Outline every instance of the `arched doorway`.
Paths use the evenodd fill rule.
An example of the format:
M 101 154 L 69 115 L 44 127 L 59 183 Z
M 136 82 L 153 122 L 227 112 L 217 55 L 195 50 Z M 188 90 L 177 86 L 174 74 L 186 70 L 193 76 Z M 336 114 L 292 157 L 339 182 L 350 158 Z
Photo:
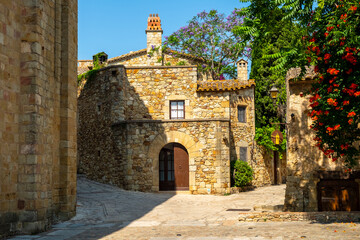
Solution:
M 161 150 L 159 156 L 159 191 L 170 190 L 189 190 L 189 157 L 188 153 L 186 149 L 183 145 L 176 143 L 169 143 L 164 146 Z

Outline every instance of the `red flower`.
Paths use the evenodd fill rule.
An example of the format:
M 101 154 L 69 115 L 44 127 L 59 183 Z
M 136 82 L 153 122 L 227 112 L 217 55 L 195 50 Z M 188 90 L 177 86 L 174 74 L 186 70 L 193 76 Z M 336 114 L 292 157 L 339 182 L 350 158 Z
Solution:
M 353 84 L 350 85 L 350 89 L 351 89 L 355 90 L 358 86 L 358 84 L 351 83 Z
M 336 124 L 338 125 L 335 125 L 333 129 L 336 130 L 338 130 L 340 128 L 340 124 Z
M 346 72 L 347 74 L 351 74 L 353 70 L 351 68 L 347 71 Z
M 356 113 L 352 111 L 353 112 L 349 112 L 347 116 L 348 117 L 353 117 L 357 114 Z
M 354 65 L 356 64 L 357 60 L 355 56 L 354 57 L 353 53 L 348 52 L 345 56 L 342 57 L 342 59 L 345 59 Z
M 338 104 L 336 101 L 336 99 L 329 98 L 327 101 L 328 104 L 330 105 L 337 106 Z
M 349 101 L 343 101 L 343 105 L 346 106 L 344 105 L 349 105 Z
M 344 19 L 347 18 L 347 14 L 342 14 L 340 18 L 340 19 Z
M 347 150 L 349 146 L 349 144 L 343 144 L 345 145 L 341 145 L 341 150 L 345 150 L 343 149 Z
M 355 98 L 356 97 L 360 96 L 360 91 L 358 91 L 354 93 Z
M 352 118 L 348 120 L 348 122 L 351 126 L 353 122 L 353 119 Z
M 328 37 L 329 33 L 326 32 L 324 33 L 325 37 Z
M 330 68 L 326 71 L 332 75 L 337 75 L 339 72 L 339 70 L 337 70 L 334 68 Z
M 330 32 L 334 27 L 332 25 L 331 27 L 327 27 L 327 31 Z
M 347 10 L 352 11 L 356 11 L 357 9 L 357 7 L 356 6 L 352 6 Z
M 331 54 L 327 53 L 324 55 L 324 60 L 328 60 L 331 56 Z

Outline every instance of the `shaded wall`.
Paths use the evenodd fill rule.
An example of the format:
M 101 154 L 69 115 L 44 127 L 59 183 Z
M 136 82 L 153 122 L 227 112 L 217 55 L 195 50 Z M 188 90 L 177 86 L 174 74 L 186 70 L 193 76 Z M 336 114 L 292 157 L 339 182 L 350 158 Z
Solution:
M 46 230 L 57 219 L 68 219 L 75 215 L 76 191 L 76 81 L 77 25 L 77 1 L 46 0 L 32 1 L 28 0 L 18 1 L 0 0 L 0 133 L 0 174 L 2 181 L 0 188 L 0 236 L 16 232 L 32 233 Z
M 287 177 L 285 203 L 285 209 L 289 211 L 319 211 L 318 203 L 319 193 L 317 189 L 318 183 L 323 180 L 339 181 L 338 184 L 341 184 L 342 180 L 351 179 L 359 181 L 358 173 L 352 176 L 344 172 L 344 167 L 340 161 L 333 162 L 328 158 L 315 146 L 316 142 L 313 139 L 315 135 L 314 131 L 310 128 L 312 121 L 308 114 L 310 110 L 309 103 L 310 95 L 302 94 L 310 90 L 312 83 L 308 78 L 307 80 L 287 81 L 288 97 L 287 113 L 288 131 L 287 154 Z M 356 166 L 354 173 L 359 169 Z

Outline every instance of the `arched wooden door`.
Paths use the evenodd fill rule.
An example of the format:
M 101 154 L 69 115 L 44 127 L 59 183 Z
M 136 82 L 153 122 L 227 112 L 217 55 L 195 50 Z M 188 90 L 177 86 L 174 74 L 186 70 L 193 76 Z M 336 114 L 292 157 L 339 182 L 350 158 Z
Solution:
M 160 152 L 159 157 L 159 190 L 163 191 L 166 190 L 189 190 L 189 157 L 186 148 L 180 144 L 176 143 L 171 143 L 164 146 Z

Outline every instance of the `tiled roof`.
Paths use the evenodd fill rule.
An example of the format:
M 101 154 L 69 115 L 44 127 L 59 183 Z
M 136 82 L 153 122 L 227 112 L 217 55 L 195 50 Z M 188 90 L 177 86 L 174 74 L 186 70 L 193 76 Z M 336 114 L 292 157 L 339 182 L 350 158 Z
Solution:
M 147 54 L 147 49 L 143 49 L 136 51 L 132 52 L 116 57 L 108 59 L 108 63 L 110 63 L 125 60 L 132 57 L 140 55 Z M 203 61 L 203 59 L 189 54 L 183 53 L 178 52 L 170 49 L 167 49 L 164 53 L 177 55 L 184 58 L 200 61 Z
M 197 57 L 190 54 L 182 53 L 174 50 L 168 49 L 165 52 L 165 53 L 177 55 L 182 57 L 194 60 L 201 61 L 205 61 L 201 58 Z
M 116 57 L 108 59 L 108 63 L 124 60 L 128 58 L 130 58 L 134 56 L 145 54 L 147 53 L 147 49 L 143 49 L 136 51 L 132 52 Z
M 303 76 L 301 80 L 305 81 L 306 80 L 313 80 L 317 75 L 317 74 L 314 70 L 314 66 L 309 66 L 311 67 L 305 67 L 306 71 L 305 75 Z M 287 72 L 286 79 L 289 80 L 293 80 L 299 77 L 301 72 L 301 68 L 292 68 Z
M 253 79 L 249 79 L 248 81 L 240 80 L 221 80 L 203 81 L 198 83 L 197 91 L 229 91 L 243 89 L 255 86 L 255 80 Z

